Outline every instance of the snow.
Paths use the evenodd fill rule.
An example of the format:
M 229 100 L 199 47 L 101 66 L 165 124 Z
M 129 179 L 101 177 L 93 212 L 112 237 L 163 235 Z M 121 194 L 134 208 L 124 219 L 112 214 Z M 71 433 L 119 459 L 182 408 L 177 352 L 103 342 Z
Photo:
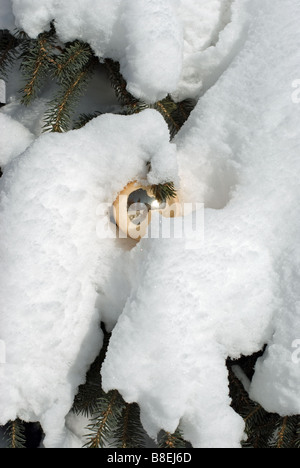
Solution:
M 4 114 L 0 114 L 0 125 L 1 129 L 0 140 L 0 167 L 3 169 L 6 164 L 26 150 L 29 145 L 34 141 L 34 137 L 26 127 L 21 124 L 10 117 Z
M 242 47 L 247 33 L 247 28 L 249 23 L 248 12 L 246 7 L 249 2 L 242 0 L 201 0 L 197 1 L 189 0 L 182 0 L 179 9 L 179 15 L 182 21 L 184 34 L 183 65 L 176 91 L 172 93 L 173 97 L 179 101 L 188 98 L 198 99 L 213 85 L 227 68 Z
M 295 241 L 299 236 L 299 124 L 300 118 L 299 109 L 291 100 L 291 78 L 297 76 L 299 35 L 297 26 L 300 8 L 296 1 L 286 3 L 265 1 L 263 5 L 250 5 L 254 12 L 246 41 L 237 57 L 212 89 L 207 92 L 176 139 L 182 198 L 187 201 L 197 200 L 205 203 L 205 240 L 202 250 L 185 250 L 184 241 L 157 243 L 153 240 L 144 240 L 128 256 L 127 264 L 133 261 L 136 274 L 129 290 L 128 297 L 113 333 L 102 375 L 105 389 L 118 388 L 128 401 L 138 401 L 142 410 L 142 421 L 153 437 L 161 426 L 172 432 L 180 421 L 186 437 L 197 447 L 237 447 L 243 436 L 243 423 L 229 407 L 225 357 L 238 358 L 241 354 L 250 355 L 269 343 L 268 351 L 258 362 L 254 379 L 250 388 L 250 395 L 268 410 L 284 415 L 300 413 L 299 389 L 300 385 L 299 367 L 292 358 L 294 340 L 298 337 L 300 329 L 299 292 L 299 248 Z
M 165 154 L 175 154 L 175 146 L 170 143 L 168 129 L 161 115 L 155 111 L 150 110 L 129 118 L 107 114 L 94 120 L 82 129 L 61 135 L 47 134 L 37 139 L 25 153 L 8 165 L 1 181 L 0 230 L 0 252 L 2 269 L 0 275 L 1 338 L 6 344 L 6 364 L 1 367 L 0 392 L 1 424 L 18 416 L 26 420 L 40 421 L 46 433 L 45 446 L 50 448 L 67 437 L 64 420 L 71 407 L 78 385 L 84 382 L 86 371 L 98 353 L 102 343 L 100 325 L 101 316 L 96 306 L 98 292 L 111 274 L 110 267 L 112 260 L 121 253 L 116 239 L 101 239 L 100 232 L 102 203 L 112 203 L 119 191 L 134 177 L 147 178 L 147 164 L 156 146 Z
M 99 56 L 119 59 L 129 88 L 135 95 L 151 102 L 171 92 L 178 100 L 186 97 L 201 98 L 188 121 L 171 144 L 165 122 L 159 113 L 149 110 L 133 116 L 104 115 L 93 120 L 83 129 L 60 135 L 38 135 L 38 115 L 31 123 L 29 113 L 17 118 L 17 103 L 12 102 L 0 115 L 2 162 L 6 169 L 0 183 L 0 281 L 1 339 L 6 343 L 7 363 L 0 366 L 0 424 L 17 417 L 41 423 L 46 434 L 45 447 L 78 447 L 84 422 L 68 414 L 79 384 L 83 383 L 86 371 L 101 347 L 102 335 L 98 325 L 102 319 L 113 334 L 102 371 L 104 390 L 118 389 L 127 401 L 140 403 L 142 424 L 153 439 L 162 428 L 172 433 L 180 423 L 185 438 L 198 448 L 239 448 L 244 435 L 244 421 L 231 409 L 225 360 L 255 353 L 267 345 L 267 350 L 258 361 L 252 382 L 246 382 L 251 397 L 269 411 L 285 415 L 300 414 L 299 352 L 294 346 L 300 338 L 299 278 L 300 250 L 297 241 L 300 228 L 299 142 L 300 108 L 291 98 L 298 75 L 300 38 L 298 23 L 300 8 L 298 0 L 172 1 L 125 0 L 89 2 L 71 1 L 12 0 L 15 21 L 33 37 L 46 28 L 53 17 L 62 40 L 79 38 L 88 41 Z M 205 237 L 201 246 L 195 237 L 189 215 L 184 218 L 185 237 L 178 239 L 143 239 L 133 248 L 115 239 L 101 239 L 103 203 L 111 204 L 120 190 L 131 180 L 159 183 L 170 177 L 178 183 L 180 200 L 205 204 Z M 11 2 L 5 1 L 1 15 L 4 22 Z M 171 221 L 176 232 L 184 219 L 178 218 Z M 153 226 L 158 219 L 165 227 L 171 220 L 154 217 Z M 38 101 L 38 114 L 46 103 Z M 151 172 L 147 174 L 147 162 L 151 160 Z
M 12 30 L 16 26 L 26 31 L 31 37 L 35 37 L 49 27 L 50 22 L 54 19 L 57 32 L 62 41 L 66 42 L 78 39 L 88 42 L 100 59 L 108 57 L 120 61 L 121 71 L 127 82 L 127 89 L 135 96 L 149 102 L 155 102 L 171 94 L 177 99 L 197 98 L 216 81 L 236 54 L 241 42 L 241 33 L 247 20 L 243 16 L 241 5 L 247 0 L 112 0 L 108 2 L 104 0 L 66 0 L 62 1 L 52 0 L 6 0 L 2 26 Z M 16 23 L 12 26 L 12 10 Z
M 181 69 L 181 62 L 182 30 L 173 7 L 174 0 L 114 0 L 109 2 L 102 0 L 95 2 L 91 0 L 70 0 L 58 2 L 54 0 L 41 1 L 23 0 L 12 0 L 17 26 L 23 28 L 31 37 L 35 37 L 41 32 L 49 27 L 49 23 L 54 19 L 58 35 L 64 42 L 80 39 L 90 44 L 99 58 L 109 57 L 120 61 L 121 69 L 128 83 L 128 90 L 136 95 L 149 101 L 156 101 L 164 97 L 170 92 L 175 90 Z M 35 13 L 32 15 L 33 8 Z
M 185 240 L 166 240 L 144 239 L 128 256 L 127 262 L 135 273 L 131 279 L 130 292 L 122 313 L 114 329 L 107 356 L 102 372 L 104 389 L 118 388 L 127 402 L 138 401 L 142 410 L 142 422 L 149 435 L 155 439 L 161 427 L 174 433 L 180 421 L 186 437 L 196 446 L 202 444 L 208 447 L 215 445 L 237 447 L 243 435 L 243 424 L 239 417 L 229 408 L 227 373 L 225 368 L 226 348 L 215 341 L 214 327 L 220 328 L 221 304 L 216 301 L 219 307 L 218 314 L 209 314 L 207 310 L 215 305 L 208 290 L 210 284 L 207 280 L 207 291 L 201 294 L 197 284 L 202 272 L 195 250 L 185 250 Z M 228 434 L 228 426 L 232 430 Z M 204 305 L 200 308 L 201 300 Z

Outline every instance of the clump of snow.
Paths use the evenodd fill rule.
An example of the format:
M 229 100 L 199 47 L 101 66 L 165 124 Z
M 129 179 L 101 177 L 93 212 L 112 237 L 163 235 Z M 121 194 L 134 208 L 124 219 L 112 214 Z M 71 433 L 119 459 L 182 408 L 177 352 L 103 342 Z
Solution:
M 172 94 L 175 99 L 196 98 L 217 80 L 238 51 L 242 43 L 240 31 L 244 29 L 245 19 L 242 12 L 245 0 L 114 0 L 108 2 L 104 0 L 66 0 L 62 1 L 52 0 L 6 0 L 6 10 L 14 13 L 16 27 L 24 29 L 32 38 L 49 28 L 50 21 L 54 20 L 58 35 L 63 42 L 80 39 L 90 44 L 98 57 L 102 59 L 108 57 L 119 61 L 129 91 L 137 97 L 152 102 L 162 99 L 168 94 Z M 7 22 L 7 29 L 11 29 L 11 13 Z
M 6 363 L 0 367 L 0 423 L 4 424 L 18 416 L 26 421 L 40 421 L 46 434 L 45 447 L 61 445 L 67 435 L 64 420 L 71 407 L 79 384 L 84 382 L 87 369 L 99 351 L 102 344 L 100 325 L 101 313 L 96 306 L 97 298 L 111 272 L 112 260 L 123 251 L 115 239 L 101 238 L 101 217 L 110 206 L 119 191 L 131 180 L 146 177 L 148 161 L 154 147 L 168 148 L 175 156 L 175 146 L 169 143 L 169 131 L 161 115 L 157 111 L 149 110 L 131 117 L 106 115 L 93 120 L 82 129 L 64 134 L 46 134 L 37 139 L 23 155 L 10 163 L 0 181 L 0 252 L 1 264 L 0 281 L 1 339 L 6 348 Z
M 299 280 L 300 250 L 297 242 L 300 230 L 299 140 L 300 108 L 291 100 L 292 84 L 299 74 L 299 28 L 300 6 L 298 0 L 170 1 L 145 2 L 149 22 L 143 31 L 144 17 L 139 0 L 117 0 L 113 2 L 12 0 L 16 23 L 33 36 L 47 28 L 53 17 L 62 40 L 82 39 L 89 41 L 97 54 L 122 60 L 122 71 L 134 93 L 151 101 L 168 92 L 179 98 L 196 97 L 207 91 L 172 145 L 164 119 L 153 110 L 129 117 L 108 115 L 97 118 L 80 130 L 61 135 L 43 135 L 23 154 L 8 164 L 0 185 L 0 282 L 1 338 L 6 344 L 6 364 L 0 366 L 0 424 L 18 416 L 26 420 L 40 421 L 46 434 L 45 447 L 78 445 L 82 423 L 68 415 L 78 385 L 84 381 L 86 371 L 101 346 L 100 319 L 113 334 L 102 372 L 104 390 L 118 389 L 127 401 L 140 404 L 143 424 L 151 438 L 161 429 L 173 432 L 180 422 L 184 437 L 196 447 L 239 447 L 244 434 L 244 421 L 230 407 L 226 359 L 254 353 L 267 345 L 267 352 L 258 362 L 249 395 L 270 411 L 284 415 L 300 413 L 300 387 L 299 354 L 295 348 L 300 338 Z M 185 237 L 180 239 L 144 239 L 129 252 L 116 240 L 99 237 L 103 203 L 112 203 L 118 192 L 130 181 L 138 179 L 154 183 L 165 181 L 171 176 L 179 182 L 182 201 L 205 203 L 205 237 L 202 247 L 193 239 L 191 216 L 185 216 Z M 177 232 L 183 218 L 170 221 Z M 14 125 L 6 114 L 0 125 Z M 13 142 L 5 144 L 6 161 Z M 16 131 L 24 142 L 24 128 Z M 12 150 L 12 158 L 24 149 Z M 151 162 L 151 173 L 147 173 L 147 162 Z M 163 225 L 171 220 L 160 220 Z
M 246 0 L 181 0 L 179 15 L 183 23 L 184 37 L 183 64 L 180 79 L 173 96 L 177 101 L 189 98 L 198 98 L 206 92 L 218 79 L 227 68 L 243 46 L 247 33 L 249 18 L 247 6 L 250 2 Z
M 13 159 L 24 151 L 34 141 L 34 137 L 27 128 L 7 115 L 0 113 L 0 126 L 1 130 L 0 137 L 0 167 L 3 169 L 5 165 Z
M 180 422 L 185 435 L 196 447 L 237 447 L 243 436 L 243 422 L 229 407 L 226 357 L 237 358 L 242 354 L 250 355 L 268 345 L 267 352 L 258 362 L 249 394 L 268 410 L 284 415 L 300 413 L 299 387 L 300 383 L 299 361 L 296 357 L 294 344 L 300 333 L 299 285 L 300 250 L 297 242 L 300 230 L 299 140 L 300 110 L 291 100 L 292 82 L 298 72 L 298 51 L 300 6 L 296 0 L 245 3 L 249 17 L 247 37 L 239 54 L 213 88 L 207 92 L 176 139 L 180 180 L 183 199 L 189 201 L 203 201 L 205 205 L 205 241 L 202 248 L 185 250 L 185 240 L 144 240 L 131 252 L 127 254 L 126 263 L 135 274 L 129 285 L 128 299 L 120 308 L 121 315 L 114 329 L 102 373 L 105 390 L 118 388 L 128 401 L 138 401 L 141 407 L 143 424 L 153 437 L 161 427 L 172 432 Z
M 174 1 L 166 0 L 115 0 L 108 2 L 104 0 L 95 2 L 91 0 L 71 0 L 58 2 L 54 0 L 41 1 L 23 0 L 12 0 L 17 25 L 25 30 L 31 37 L 35 37 L 44 30 L 49 28 L 49 24 L 54 18 L 58 36 L 65 42 L 76 39 L 80 39 L 89 43 L 100 58 L 109 57 L 120 61 L 121 69 L 127 81 L 129 90 L 138 97 L 151 101 L 157 101 L 176 89 L 181 69 L 182 28 L 173 8 Z
M 183 41 L 181 23 L 174 10 L 174 5 L 178 0 L 170 0 L 123 0 L 117 31 L 124 29 L 124 40 L 127 44 L 124 55 L 124 42 L 119 50 L 118 57 L 122 72 L 127 82 L 127 89 L 136 97 L 152 101 L 163 99 L 166 95 L 176 89 L 182 67 L 182 47 Z

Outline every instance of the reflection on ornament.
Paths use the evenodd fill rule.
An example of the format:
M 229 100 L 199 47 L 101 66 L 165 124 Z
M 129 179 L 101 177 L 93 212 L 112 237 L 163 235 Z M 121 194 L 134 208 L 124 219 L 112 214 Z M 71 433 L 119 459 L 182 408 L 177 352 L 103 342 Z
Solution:
M 125 188 L 119 195 L 113 205 L 114 218 L 122 233 L 136 240 L 140 240 L 146 233 L 151 220 L 151 216 L 153 212 L 158 212 L 163 216 L 169 218 L 180 216 L 181 212 L 178 198 L 176 197 L 161 201 L 155 198 L 151 190 L 151 186 L 143 186 L 137 182 L 133 182 L 128 184 Z

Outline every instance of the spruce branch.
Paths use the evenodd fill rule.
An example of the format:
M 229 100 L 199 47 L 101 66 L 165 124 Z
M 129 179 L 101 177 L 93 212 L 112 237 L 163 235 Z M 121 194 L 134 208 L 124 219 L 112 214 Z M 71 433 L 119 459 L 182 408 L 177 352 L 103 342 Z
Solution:
M 245 422 L 245 431 L 248 438 L 246 442 L 242 442 L 243 448 L 299 448 L 300 444 L 300 416 L 292 416 L 282 417 L 275 413 L 269 413 L 259 404 L 251 400 L 242 383 L 236 376 L 231 367 L 234 361 L 228 364 L 229 374 L 230 392 L 232 399 L 232 406 L 236 412 L 242 416 Z M 250 378 L 253 374 L 253 370 L 255 359 L 262 354 L 257 352 L 256 356 L 253 355 L 246 359 L 244 357 L 239 361 L 247 371 Z
M 85 384 L 81 385 L 75 398 L 72 409 L 77 414 L 83 414 L 88 417 L 93 417 L 99 408 L 98 405 L 99 400 L 103 395 L 101 376 L 101 368 L 105 358 L 108 347 L 111 334 L 106 332 L 106 331 L 103 325 L 102 328 L 104 334 L 103 345 L 99 354 L 90 368 L 87 374 Z
M 187 100 L 177 103 L 169 95 L 164 99 L 152 104 L 147 103 L 134 97 L 127 89 L 127 84 L 120 71 L 120 67 L 119 63 L 109 59 L 110 60 L 105 60 L 105 65 L 108 71 L 108 75 L 117 98 L 123 108 L 122 113 L 129 115 L 139 113 L 146 109 L 154 109 L 161 113 L 165 120 L 169 128 L 171 140 L 175 136 L 188 118 L 196 103 L 191 100 Z
M 292 448 L 300 448 L 300 416 L 295 416 L 296 421 L 295 424 L 295 437 L 294 442 Z
M 154 104 L 149 106 L 149 107 L 157 110 L 161 113 L 168 125 L 170 132 L 171 138 L 173 138 L 180 129 L 181 127 L 181 123 L 175 119 L 173 114 L 176 110 L 176 105 L 174 101 L 168 96 L 168 97 L 161 101 L 159 101 Z
M 42 85 L 51 73 L 51 67 L 55 66 L 55 55 L 53 51 L 53 48 L 55 40 L 55 31 L 53 26 L 50 31 L 40 34 L 37 39 L 31 39 L 23 35 L 22 46 L 23 51 L 21 55 L 21 70 L 26 80 L 25 86 L 21 89 L 22 97 L 21 102 L 26 105 L 30 104 L 34 98 L 36 98 Z
M 186 448 L 187 447 L 187 443 L 184 439 L 182 434 L 179 428 L 177 428 L 177 429 L 173 434 L 169 432 L 162 431 L 162 432 L 159 439 L 159 448 L 166 449 Z
M 298 416 L 290 416 L 282 417 L 278 416 L 275 426 L 274 434 L 270 442 L 270 448 L 276 448 L 280 449 L 287 448 L 297 448 L 297 441 L 299 434 L 297 433 L 299 425 L 299 421 L 300 417 Z
M 74 124 L 73 126 L 73 130 L 77 130 L 83 127 L 89 122 L 95 118 L 103 114 L 100 112 L 94 112 L 96 113 L 88 114 L 81 114 L 78 119 Z
M 93 418 L 91 422 L 88 426 L 89 433 L 87 435 L 88 441 L 85 445 L 86 448 L 103 448 L 109 444 L 113 438 L 116 426 L 122 413 L 125 404 L 123 400 L 116 389 L 106 394 L 102 390 L 102 395 L 98 400 L 98 406 L 97 413 Z
M 104 333 L 104 339 L 102 348 L 99 355 L 91 367 L 87 374 L 86 383 L 80 386 L 78 393 L 74 400 L 73 411 L 77 414 L 84 414 L 90 418 L 90 423 L 87 428 L 88 432 L 87 437 L 88 441 L 84 447 L 97 448 L 107 445 L 112 445 L 121 448 L 127 448 L 142 447 L 145 433 L 140 421 L 140 410 L 137 404 L 129 404 L 125 402 L 117 390 L 106 393 L 102 390 L 101 368 L 104 361 L 109 344 L 111 334 L 106 332 L 104 325 L 101 326 Z
M 278 429 L 278 434 L 276 438 L 277 439 L 276 443 L 276 447 L 279 448 L 283 448 L 286 435 L 288 428 L 288 419 L 289 418 L 285 417 L 280 422 L 280 426 Z
M 74 73 L 64 74 L 64 79 L 61 84 L 61 88 L 57 96 L 49 103 L 50 107 L 45 116 L 45 120 L 44 131 L 57 132 L 64 132 L 70 130 L 72 113 L 79 100 L 84 93 L 98 61 L 93 55 L 89 60 L 87 64 L 75 70 Z
M 139 406 L 135 403 L 130 404 L 126 403 L 124 408 L 119 418 L 118 417 L 118 422 L 113 433 L 112 447 L 127 449 L 132 448 L 143 448 L 144 444 L 145 436 L 145 432 L 141 424 L 140 417 L 140 410 Z
M 93 56 L 92 48 L 87 44 L 76 39 L 75 41 L 66 45 L 65 49 L 63 49 L 61 54 L 57 56 L 55 63 L 56 63 L 56 68 L 55 75 L 61 80 L 59 81 L 63 83 L 68 76 L 70 74 L 74 75 L 85 67 Z
M 25 428 L 24 423 L 19 419 L 17 419 L 13 421 L 10 421 L 7 425 L 5 433 L 6 436 L 8 441 L 7 448 L 26 448 Z
M 105 67 L 106 67 L 111 85 L 115 92 L 117 98 L 123 107 L 126 108 L 128 114 L 140 112 L 140 101 L 137 99 L 127 91 L 127 84 L 125 80 L 120 72 L 120 67 L 119 63 L 114 61 L 110 59 L 106 59 L 104 62 Z
M 175 102 L 170 95 L 166 97 L 166 98 L 153 104 L 149 105 L 149 107 L 155 109 L 161 113 L 165 120 L 168 125 L 170 133 L 170 138 L 173 139 L 182 127 L 187 120 L 190 114 L 194 108 L 196 103 L 193 101 L 188 99 L 180 102 Z

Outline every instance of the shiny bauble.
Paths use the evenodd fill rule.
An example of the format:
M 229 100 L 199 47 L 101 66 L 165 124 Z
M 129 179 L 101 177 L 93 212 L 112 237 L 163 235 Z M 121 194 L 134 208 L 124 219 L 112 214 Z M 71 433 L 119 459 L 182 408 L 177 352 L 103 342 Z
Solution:
M 138 241 L 147 233 L 149 224 L 151 223 L 151 217 L 154 212 L 159 212 L 162 216 L 170 218 L 180 216 L 181 212 L 179 201 L 177 196 L 173 198 L 169 198 L 161 201 L 155 197 L 150 186 L 144 186 L 137 182 L 131 182 L 119 194 L 113 205 L 113 212 L 115 221 L 123 235 L 122 237 L 129 237 Z

